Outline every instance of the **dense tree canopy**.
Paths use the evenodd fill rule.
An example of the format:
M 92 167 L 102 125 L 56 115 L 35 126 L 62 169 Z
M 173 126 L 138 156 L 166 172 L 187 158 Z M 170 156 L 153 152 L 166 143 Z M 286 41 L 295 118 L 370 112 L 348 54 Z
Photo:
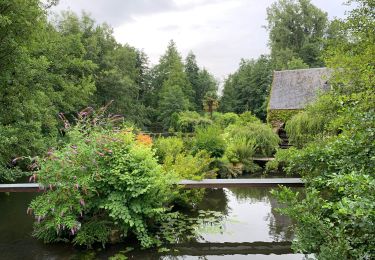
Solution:
M 242 60 L 239 69 L 233 74 L 228 77 L 224 84 L 224 89 L 220 104 L 220 110 L 224 112 L 231 112 L 242 113 L 246 111 L 250 111 L 260 118 L 265 119 L 266 113 L 266 104 L 269 86 L 270 86 L 272 78 L 272 65 L 270 59 L 266 56 L 262 56 L 256 60 Z
M 193 89 L 194 95 L 194 105 L 196 110 L 202 111 L 203 107 L 203 101 L 206 93 L 211 92 L 217 92 L 217 87 L 218 83 L 210 73 L 205 69 L 201 69 L 198 67 L 194 53 L 190 52 L 186 58 L 185 65 L 185 71 L 191 85 Z
M 267 18 L 268 24 L 266 28 L 269 30 L 269 45 L 271 49 L 271 55 L 274 63 L 274 67 L 279 70 L 287 68 L 287 63 L 293 58 L 298 58 L 311 67 L 318 67 L 324 65 L 320 57 L 323 45 L 323 37 L 328 23 L 327 14 L 315 6 L 308 0 L 280 0 L 273 4 L 267 10 Z
M 141 127 L 159 125 L 166 130 L 169 126 L 170 118 L 173 113 L 188 110 L 203 111 L 203 98 L 207 91 L 217 91 L 217 84 L 212 75 L 197 66 L 194 54 L 190 54 L 185 65 L 172 40 L 157 66 L 150 68 L 146 54 L 142 51 L 128 45 L 122 45 L 115 40 L 112 28 L 106 24 L 97 24 L 86 12 L 79 16 L 69 11 L 64 12 L 47 20 L 46 6 L 37 1 L 0 1 L 0 56 L 0 156 L 1 178 L 10 178 L 9 172 L 15 165 L 24 168 L 21 157 L 37 155 L 61 138 L 59 113 L 63 113 L 66 118 L 72 121 L 76 112 L 88 106 L 99 107 L 112 103 L 108 108 L 110 113 L 123 115 L 125 119 Z M 49 1 L 46 5 L 55 4 L 56 1 Z

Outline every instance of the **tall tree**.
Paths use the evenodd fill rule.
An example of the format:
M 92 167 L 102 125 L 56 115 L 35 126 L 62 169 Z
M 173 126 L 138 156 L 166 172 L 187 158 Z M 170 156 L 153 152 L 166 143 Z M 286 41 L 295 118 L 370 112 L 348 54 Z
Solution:
M 61 17 L 57 21 L 55 26 L 63 34 L 68 37 L 77 37 L 85 51 L 85 60 L 95 63 L 95 69 L 92 73 L 95 82 L 96 90 L 91 102 L 97 106 L 103 106 L 113 100 L 114 102 L 108 107 L 109 112 L 124 115 L 127 120 L 135 123 L 141 126 L 149 121 L 146 114 L 147 110 L 144 104 L 141 96 L 144 92 L 144 83 L 143 79 L 147 66 L 147 58 L 144 54 L 133 47 L 117 43 L 113 36 L 113 29 L 106 24 L 96 25 L 94 20 L 84 13 L 81 18 L 71 12 L 63 12 Z
M 256 60 L 242 60 L 239 69 L 232 75 L 228 77 L 224 84 L 224 89 L 220 104 L 220 110 L 224 112 L 231 112 L 242 113 L 246 111 L 250 111 L 260 118 L 265 120 L 266 112 L 266 99 L 272 78 L 272 65 L 270 59 L 266 56 L 262 56 Z
M 266 27 L 269 31 L 269 45 L 271 49 L 271 56 L 274 61 L 274 65 L 276 69 L 286 69 L 288 61 L 294 58 L 300 58 L 306 64 L 311 67 L 318 67 L 324 64 L 321 58 L 321 53 L 323 46 L 323 39 L 327 26 L 327 14 L 315 6 L 308 0 L 280 0 L 270 6 L 267 10 L 267 18 L 268 24 Z
M 202 106 L 205 95 L 209 92 L 217 92 L 218 87 L 217 86 L 218 84 L 214 77 L 205 69 L 200 69 L 196 61 L 196 57 L 193 52 L 189 52 L 186 58 L 185 63 L 185 71 L 194 93 L 194 101 L 195 109 L 199 111 L 204 111 Z
M 155 98 L 154 102 L 157 103 L 157 99 L 159 98 L 159 94 L 164 84 L 168 81 L 170 86 L 175 85 L 179 86 L 183 92 L 190 101 L 193 101 L 193 91 L 190 83 L 184 70 L 184 65 L 182 61 L 182 58 L 177 49 L 175 42 L 172 39 L 169 43 L 165 54 L 160 57 L 159 64 L 153 68 L 153 78 L 152 82 L 155 94 Z
M 156 113 L 157 119 L 163 122 L 168 122 L 167 117 L 170 117 L 173 113 L 172 109 L 165 110 L 167 105 L 166 101 L 174 103 L 178 101 L 182 102 L 181 104 L 184 109 L 191 109 L 194 101 L 194 93 L 184 69 L 184 65 L 181 57 L 177 50 L 176 45 L 173 41 L 170 41 L 165 54 L 160 57 L 159 64 L 152 69 L 152 86 L 153 88 L 151 101 L 151 105 L 157 108 Z M 172 93 L 171 90 L 176 91 L 176 99 L 178 93 L 178 100 L 173 101 L 171 98 Z M 163 128 L 168 128 L 168 125 L 163 124 Z M 170 104 L 170 108 L 172 108 L 176 105 Z M 176 112 L 181 111 L 179 108 L 178 111 L 173 111 Z
M 84 59 L 85 51 L 77 36 L 64 36 L 47 22 L 46 14 L 38 1 L 23 1 L 0 1 L 0 22 L 1 38 L 0 45 L 1 53 L 0 88 L 0 165 L 6 170 L 21 162 L 15 159 L 24 156 L 32 156 L 36 155 L 46 148 L 49 143 L 53 142 L 58 133 L 57 123 L 57 115 L 59 111 L 68 112 L 75 111 L 88 103 L 95 89 L 91 74 L 94 67 L 93 63 Z

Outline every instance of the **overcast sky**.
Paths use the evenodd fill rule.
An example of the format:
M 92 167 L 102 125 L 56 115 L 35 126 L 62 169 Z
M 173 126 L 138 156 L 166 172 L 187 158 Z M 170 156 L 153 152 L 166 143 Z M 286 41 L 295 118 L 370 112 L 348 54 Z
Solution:
M 114 35 L 119 43 L 127 43 L 146 52 L 152 64 L 157 63 L 159 58 L 164 52 L 170 39 L 175 41 L 180 52 L 185 57 L 190 49 L 196 54 L 199 65 L 206 68 L 220 80 L 237 69 L 241 58 L 250 59 L 269 52 L 267 45 L 267 31 L 261 26 L 266 25 L 266 8 L 272 4 L 275 0 L 60 0 L 60 4 L 52 9 L 56 11 L 69 9 L 79 14 L 83 10 L 89 13 L 99 23 L 106 22 L 114 28 Z M 344 0 L 312 0 L 312 3 L 328 13 L 329 18 L 338 17 L 343 17 L 348 7 L 343 5 Z

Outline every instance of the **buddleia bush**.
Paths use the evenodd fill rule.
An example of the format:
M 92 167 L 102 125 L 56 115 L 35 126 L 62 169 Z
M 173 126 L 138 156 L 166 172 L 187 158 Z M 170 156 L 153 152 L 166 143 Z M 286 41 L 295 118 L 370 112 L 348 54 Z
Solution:
M 131 236 L 135 236 L 143 247 L 153 246 L 157 241 L 152 231 L 165 216 L 170 198 L 173 176 L 164 171 L 162 166 L 158 164 L 148 138 L 135 136 L 131 129 L 108 129 L 103 121 L 84 114 L 76 125 L 65 130 L 69 141 L 59 149 L 50 149 L 46 157 L 39 160 L 39 170 L 31 177 L 31 181 L 36 181 L 42 184 L 47 189 L 32 201 L 27 212 L 35 217 L 34 236 L 46 242 L 71 241 L 76 244 L 89 246 L 98 242 L 104 244 L 111 241 L 119 241 Z

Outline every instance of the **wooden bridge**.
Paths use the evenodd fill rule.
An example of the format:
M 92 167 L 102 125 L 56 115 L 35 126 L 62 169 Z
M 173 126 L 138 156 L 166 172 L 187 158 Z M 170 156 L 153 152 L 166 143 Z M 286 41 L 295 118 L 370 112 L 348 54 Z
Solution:
M 185 187 L 183 188 L 220 188 L 243 187 L 276 187 L 280 185 L 284 186 L 297 187 L 303 187 L 304 185 L 303 181 L 298 178 L 266 178 L 252 179 L 204 179 L 199 181 L 187 180 L 182 180 L 177 184 Z M 45 186 L 44 188 L 43 185 L 36 183 L 16 183 L 12 184 L 0 184 L 0 192 L 40 192 L 45 190 Z

